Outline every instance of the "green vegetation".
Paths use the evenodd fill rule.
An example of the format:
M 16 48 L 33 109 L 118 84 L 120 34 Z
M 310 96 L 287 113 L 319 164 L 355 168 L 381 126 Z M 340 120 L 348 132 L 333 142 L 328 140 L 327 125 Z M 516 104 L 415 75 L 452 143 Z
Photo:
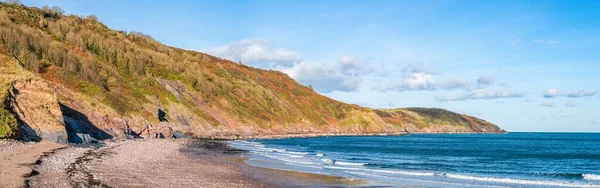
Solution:
M 2 108 L 0 108 L 0 138 L 7 138 L 12 137 L 12 136 L 17 125 L 17 123 L 15 119 L 12 114 L 11 114 L 6 110 Z
M 87 95 L 92 96 L 96 95 L 97 94 L 102 93 L 102 89 L 99 87 L 93 84 L 86 81 L 81 81 L 78 86 L 78 90 Z
M 496 131 L 503 131 L 495 125 L 477 118 L 453 112 L 444 109 L 434 108 L 402 108 L 398 109 L 387 109 L 377 110 L 376 114 L 381 117 L 385 121 L 394 125 L 402 125 L 402 122 L 408 122 L 418 128 L 425 128 L 446 125 L 465 128 L 470 131 L 476 132 L 493 130 Z
M 345 111 L 353 108 L 348 105 L 332 100 L 317 94 L 311 88 L 300 85 L 283 73 L 272 71 L 264 71 L 199 53 L 166 46 L 156 41 L 149 36 L 138 32 L 130 32 L 114 31 L 99 22 L 93 16 L 83 17 L 64 15 L 59 8 L 44 7 L 40 9 L 6 4 L 0 4 L 0 48 L 5 48 L 9 55 L 17 58 L 24 68 L 38 74 L 43 78 L 54 81 L 98 99 L 122 114 L 136 113 L 137 108 L 131 104 L 149 103 L 148 96 L 157 97 L 163 105 L 181 102 L 162 85 L 157 83 L 157 79 L 176 81 L 180 82 L 200 96 L 203 102 L 222 109 L 243 122 L 261 125 L 289 123 L 297 123 L 304 120 L 320 125 L 330 124 L 329 119 L 340 120 L 345 118 Z M 205 113 L 200 113 L 198 109 L 192 109 L 209 122 L 216 121 Z M 185 105 L 191 108 L 197 108 L 192 105 Z
M 422 111 L 412 109 L 411 113 L 392 112 L 388 118 L 381 115 L 378 111 L 347 104 L 327 98 L 314 92 L 312 86 L 307 87 L 299 84 L 287 75 L 277 71 L 267 71 L 250 67 L 201 53 L 167 46 L 140 32 L 128 32 L 112 30 L 98 21 L 95 16 L 84 16 L 65 15 L 59 7 L 49 7 L 35 8 L 22 6 L 18 1 L 10 4 L 0 2 L 0 54 L 17 59 L 21 67 L 48 81 L 63 85 L 71 90 L 80 92 L 112 108 L 121 115 L 140 115 L 155 122 L 152 112 L 146 111 L 148 106 L 158 106 L 156 98 L 165 111 L 172 111 L 169 104 L 176 104 L 210 125 L 239 125 L 263 128 L 271 128 L 275 126 L 291 126 L 295 129 L 316 128 L 323 130 L 333 130 L 328 128 L 347 128 L 369 130 L 373 127 L 381 127 L 382 122 L 399 128 L 405 125 L 405 121 L 418 121 L 411 115 Z M 434 112 L 430 118 L 437 118 L 434 123 L 443 123 L 448 122 L 463 123 L 463 121 L 446 121 L 444 114 L 438 115 Z M 427 126 L 431 123 L 418 119 L 419 126 Z M 384 120 L 378 119 L 375 113 Z

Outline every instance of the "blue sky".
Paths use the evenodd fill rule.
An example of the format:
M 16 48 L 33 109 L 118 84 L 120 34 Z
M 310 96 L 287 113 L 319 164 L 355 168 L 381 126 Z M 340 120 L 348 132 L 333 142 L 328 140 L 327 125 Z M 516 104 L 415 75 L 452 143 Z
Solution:
M 69 0 L 53 1 L 23 0 L 27 6 L 55 5 L 62 7 L 68 14 L 97 16 L 101 22 L 113 29 L 146 33 L 167 45 L 209 53 L 256 67 L 283 71 L 304 85 L 311 85 L 322 94 L 346 102 L 376 108 L 390 108 L 416 106 L 443 108 L 476 116 L 494 123 L 509 131 L 545 131 L 600 132 L 600 84 L 600 18 L 600 1 L 354 1 L 176 1 L 75 1 Z

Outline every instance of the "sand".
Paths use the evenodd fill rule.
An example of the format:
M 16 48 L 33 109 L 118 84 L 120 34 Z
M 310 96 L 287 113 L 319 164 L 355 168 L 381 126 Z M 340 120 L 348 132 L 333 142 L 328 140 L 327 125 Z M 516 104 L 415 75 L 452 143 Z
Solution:
M 174 187 L 303 187 L 326 186 L 343 186 L 356 185 L 363 182 L 337 177 L 269 169 L 250 166 L 244 163 L 246 152 L 231 148 L 223 142 L 207 140 L 187 139 L 151 139 L 149 140 L 132 140 L 112 142 L 106 142 L 100 145 L 73 145 L 69 146 L 45 142 L 32 144 L 11 141 L 7 142 L 0 142 L 0 151 L 2 170 L 0 187 Z
M 32 172 L 30 165 L 36 162 L 39 156 L 44 155 L 44 152 L 50 152 L 55 149 L 65 147 L 67 146 L 50 142 L 30 143 L 26 143 L 14 141 L 2 140 L 0 143 L 0 181 L 0 187 L 6 188 L 17 187 L 24 187 L 24 177 Z

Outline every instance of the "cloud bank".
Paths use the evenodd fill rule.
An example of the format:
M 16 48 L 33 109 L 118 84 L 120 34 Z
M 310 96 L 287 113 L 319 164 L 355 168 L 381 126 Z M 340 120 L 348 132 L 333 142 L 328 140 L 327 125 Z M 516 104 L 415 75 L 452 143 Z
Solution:
M 498 90 L 497 91 L 493 91 L 486 89 L 478 89 L 480 90 L 476 90 L 464 93 L 459 95 L 441 96 L 436 96 L 435 99 L 440 102 L 453 101 L 478 100 L 476 99 L 489 99 L 510 98 L 520 98 L 525 96 L 526 94 L 525 93 L 517 92 L 506 92 Z
M 301 54 L 285 48 L 276 48 L 268 40 L 254 39 L 246 39 L 236 42 L 203 50 L 207 53 L 222 58 L 240 62 L 247 65 L 264 69 L 268 69 L 282 71 L 300 83 L 312 86 L 315 91 L 326 93 L 336 91 L 353 91 L 357 90 L 362 82 L 362 77 L 374 71 L 362 63 L 350 56 L 342 56 L 338 61 L 333 64 L 307 60 L 305 60 Z
M 456 77 L 443 81 L 439 81 L 435 78 L 438 73 L 421 64 L 409 64 L 401 70 L 401 80 L 389 83 L 383 87 L 375 88 L 375 90 L 384 92 L 387 91 L 407 91 L 430 90 L 430 91 L 437 90 L 450 90 L 461 89 L 465 90 L 482 89 L 495 85 L 495 80 L 492 76 L 484 75 L 475 80 L 474 83 L 464 78 Z
M 546 90 L 544 93 L 543 97 L 546 98 L 554 98 L 559 96 L 562 94 L 560 94 L 558 89 L 556 88 L 553 88 Z
M 205 49 L 205 52 L 212 55 L 237 62 L 240 61 L 244 64 L 265 69 L 275 69 L 279 67 L 288 67 L 295 63 L 303 60 L 303 56 L 293 51 L 282 48 L 276 48 L 271 45 L 269 41 L 257 39 L 245 39 L 240 41 L 216 47 Z
M 564 97 L 575 98 L 592 97 L 597 95 L 598 93 L 598 91 L 589 91 L 583 90 L 573 91 L 566 94 L 561 92 L 560 92 L 558 88 L 552 88 L 545 91 L 543 97 L 546 98 L 551 98 Z
M 317 91 L 327 93 L 337 90 L 340 91 L 352 91 L 357 90 L 362 82 L 362 77 L 372 72 L 367 68 L 362 67 L 360 63 L 348 56 L 345 56 L 340 58 L 336 64 L 332 65 L 315 62 L 305 61 L 295 64 L 289 68 L 281 70 L 286 74 L 300 82 L 312 86 Z

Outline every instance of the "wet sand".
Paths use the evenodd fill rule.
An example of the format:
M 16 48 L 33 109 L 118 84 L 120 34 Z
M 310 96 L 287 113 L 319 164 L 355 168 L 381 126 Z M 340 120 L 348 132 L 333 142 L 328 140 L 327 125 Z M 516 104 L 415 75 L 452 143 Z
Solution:
M 350 179 L 339 177 L 290 171 L 250 166 L 243 161 L 247 159 L 246 155 L 246 151 L 235 149 L 223 142 L 218 142 L 207 140 L 197 140 L 189 143 L 180 150 L 192 158 L 196 159 L 214 161 L 237 167 L 239 170 L 249 178 L 254 181 L 266 183 L 268 187 L 322 187 L 339 186 L 344 187 L 360 185 L 364 184 L 364 180 Z
M 36 162 L 39 156 L 56 149 L 67 146 L 49 142 L 33 143 L 26 143 L 8 140 L 0 140 L 0 187 L 7 188 L 24 186 L 24 176 L 26 176 L 32 172 L 30 165 Z
M 14 168 L 21 167 L 18 174 L 16 170 L 6 173 L 2 169 L 2 187 L 152 187 L 304 187 L 347 186 L 358 185 L 363 182 L 356 180 L 350 180 L 343 178 L 254 167 L 244 163 L 244 151 L 233 149 L 223 142 L 207 140 L 187 139 L 169 140 L 153 139 L 151 140 L 133 140 L 113 142 L 107 142 L 102 145 L 82 145 L 66 147 L 62 145 L 45 143 L 31 145 L 37 152 L 24 151 L 31 158 L 15 163 L 14 161 L 2 162 Z M 20 149 L 2 151 L 2 155 L 20 156 L 24 155 Z M 43 155 L 37 160 L 37 155 Z

